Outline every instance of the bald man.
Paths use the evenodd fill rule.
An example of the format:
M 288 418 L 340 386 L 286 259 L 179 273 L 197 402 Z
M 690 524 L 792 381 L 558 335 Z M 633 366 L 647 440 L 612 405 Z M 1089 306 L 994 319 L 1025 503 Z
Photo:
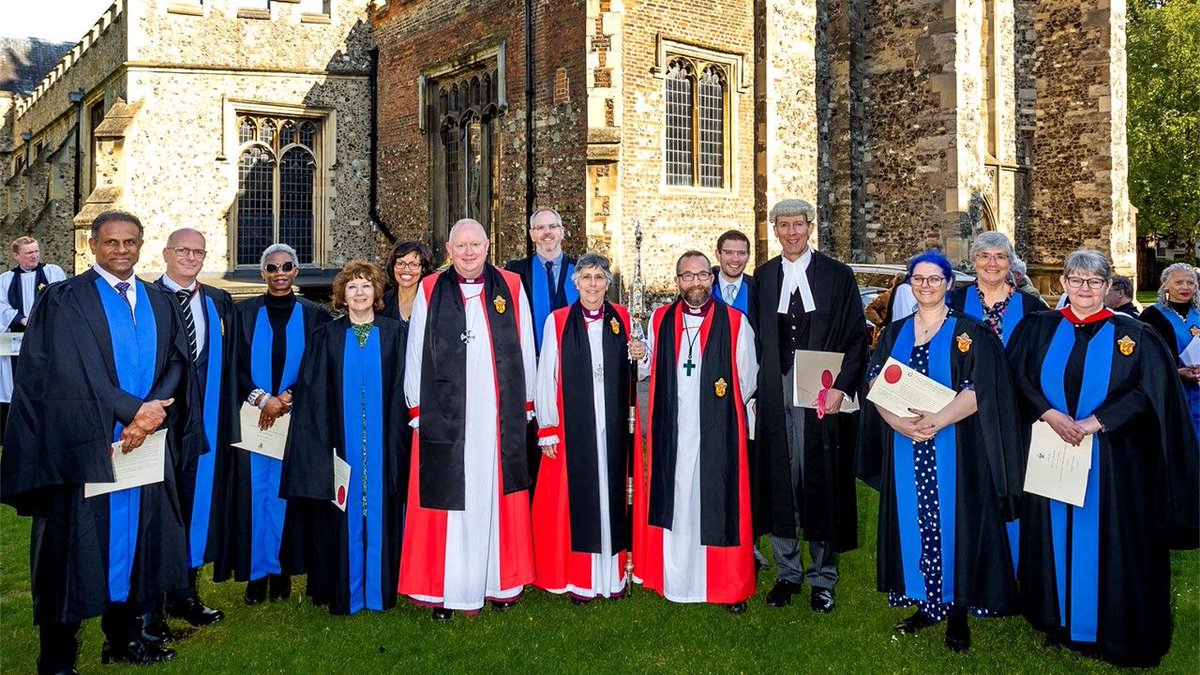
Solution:
M 489 239 L 478 221 L 463 219 L 454 224 L 445 250 L 454 266 L 424 279 L 414 304 L 409 329 L 405 389 L 414 435 L 412 467 L 420 467 L 411 474 L 398 590 L 418 604 L 432 608 L 434 621 L 450 621 L 454 610 L 479 611 L 489 599 L 498 612 L 511 608 L 533 576 L 529 489 L 530 482 L 525 443 L 526 422 L 532 417 L 536 362 L 530 306 L 518 275 L 494 267 L 488 261 Z
M 237 419 L 234 352 L 226 337 L 232 336 L 235 313 L 232 299 L 227 291 L 199 283 L 198 279 L 207 254 L 205 237 L 198 231 L 187 227 L 172 232 L 162 252 L 167 272 L 155 283 L 176 298 L 187 337 L 191 367 L 197 384 L 192 393 L 202 413 L 204 433 L 202 446 L 199 436 L 190 437 L 196 441 L 186 448 L 177 481 L 187 534 L 189 581 L 187 588 L 167 594 L 166 613 L 197 627 L 210 625 L 223 619 L 223 612 L 207 607 L 200 599 L 196 588 L 199 568 L 212 560 L 220 535 L 218 519 L 212 517 L 212 506 L 219 501 L 220 481 L 219 453 L 225 453 Z M 172 636 L 164 620 L 162 602 L 143 617 L 143 640 L 169 642 Z

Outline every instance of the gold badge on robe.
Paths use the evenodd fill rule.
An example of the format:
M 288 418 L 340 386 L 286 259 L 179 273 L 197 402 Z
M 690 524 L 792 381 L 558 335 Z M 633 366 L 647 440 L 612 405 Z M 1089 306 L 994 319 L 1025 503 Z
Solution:
M 1193 338 L 1200 337 L 1200 326 L 1194 325 L 1190 327 L 1190 332 Z
M 493 299 L 493 304 L 495 308 L 498 313 L 503 314 L 506 312 L 507 304 L 505 299 L 502 296 L 498 295 Z
M 1123 356 L 1131 356 L 1136 345 L 1136 342 L 1131 339 L 1127 334 L 1117 341 L 1120 352 Z
M 723 377 L 717 380 L 714 384 L 715 395 L 719 398 L 724 398 L 727 392 L 728 384 Z
M 224 336 L 225 334 L 225 323 L 224 318 L 220 318 L 220 327 L 221 335 Z
M 617 319 L 614 316 L 610 321 L 610 326 L 613 334 L 619 334 L 620 330 L 620 325 Z
M 46 288 L 47 284 L 44 283 L 37 285 L 36 292 L 40 293 L 41 292 Z M 1199 330 L 1194 328 L 1194 331 Z
M 973 341 L 971 337 L 965 332 L 964 332 L 956 337 L 957 347 L 961 353 L 967 353 L 971 348 Z

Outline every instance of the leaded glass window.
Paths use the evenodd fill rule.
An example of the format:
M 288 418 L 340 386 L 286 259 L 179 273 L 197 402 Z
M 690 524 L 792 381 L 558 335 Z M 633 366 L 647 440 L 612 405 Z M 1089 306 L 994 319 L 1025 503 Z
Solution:
M 664 158 L 665 181 L 668 186 L 722 188 L 726 185 L 729 86 L 726 66 L 708 63 L 685 57 L 677 57 L 670 60 L 665 75 L 665 139 Z

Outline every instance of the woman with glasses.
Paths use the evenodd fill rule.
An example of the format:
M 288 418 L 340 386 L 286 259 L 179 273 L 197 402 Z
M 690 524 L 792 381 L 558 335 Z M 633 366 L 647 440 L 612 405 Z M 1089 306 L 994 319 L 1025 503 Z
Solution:
M 378 314 L 386 279 L 377 265 L 354 259 L 345 265 L 333 282 L 333 306 L 347 314 L 320 327 L 310 337 L 299 374 L 304 386 L 296 392 L 293 422 L 284 459 L 281 492 L 290 506 L 300 506 L 313 531 L 307 564 L 307 593 L 316 605 L 327 605 L 332 614 L 353 614 L 363 609 L 381 611 L 395 606 L 409 447 L 407 416 L 395 412 L 402 404 L 405 363 L 406 325 Z M 344 482 L 336 479 L 335 465 L 343 467 Z
M 396 319 L 407 325 L 418 290 L 420 281 L 434 271 L 433 255 L 431 249 L 423 241 L 407 240 L 396 244 L 384 269 L 391 277 L 391 287 L 382 294 L 383 307 L 377 314 Z
M 1187 398 L 1194 427 L 1200 435 L 1200 296 L 1197 292 L 1197 277 L 1195 269 L 1189 263 L 1174 263 L 1162 271 L 1158 302 L 1144 310 L 1140 318 L 1155 328 L 1176 356 L 1176 370 Z
M 267 287 L 266 294 L 237 303 L 238 396 L 245 404 L 259 408 L 258 427 L 265 430 L 290 413 L 306 342 L 316 329 L 331 318 L 327 311 L 315 303 L 297 297 L 291 288 L 299 272 L 297 253 L 289 245 L 279 243 L 269 246 L 261 255 L 260 270 Z M 214 578 L 221 581 L 230 577 L 246 582 L 245 603 L 252 606 L 265 601 L 269 589 L 271 600 L 286 599 L 290 594 L 290 574 L 303 572 L 301 521 L 279 496 L 282 463 L 280 459 L 235 447 L 230 450 L 232 489 L 222 515 L 229 528 L 224 548 L 218 555 Z
M 1112 272 L 1108 260 L 1099 252 L 1082 248 L 1067 256 L 1060 280 L 1071 302 L 1061 310 L 1028 316 L 1012 337 L 1008 351 L 1023 408 L 1025 429 L 1045 421 L 1053 441 L 1081 448 L 1087 461 L 1086 487 L 1080 507 L 1025 490 L 1021 505 L 1022 522 L 1019 581 L 1025 615 L 1034 627 L 1046 633 L 1048 646 L 1066 646 L 1123 666 L 1156 666 L 1171 645 L 1170 548 L 1196 547 L 1200 503 L 1197 498 L 1197 442 L 1183 391 L 1174 372 L 1174 355 L 1151 326 L 1107 309 L 1103 304 Z
M 858 461 L 859 477 L 881 492 L 878 521 L 877 586 L 893 606 L 917 606 L 916 612 L 894 626 L 897 633 L 910 635 L 948 619 L 944 644 L 956 653 L 970 648 L 967 609 L 1006 613 L 1016 612 L 1017 596 L 1004 523 L 1012 518 L 1020 485 L 1018 411 L 1010 373 L 1001 344 L 983 323 L 947 306 L 944 299 L 953 279 L 949 262 L 938 252 L 925 252 L 910 260 L 908 278 L 919 306 L 916 313 L 888 325 L 872 358 L 867 377 L 873 387 L 878 376 L 892 384 L 900 379 L 903 364 L 957 393 L 940 411 L 909 408 L 910 415 L 900 416 L 872 403 L 865 406 Z
M 644 343 L 630 340 L 630 317 L 625 307 L 604 300 L 612 279 L 607 258 L 588 252 L 576 261 L 572 282 L 579 291 L 579 301 L 551 313 L 545 323 L 535 391 L 535 403 L 540 451 L 543 455 L 532 506 L 535 586 L 552 593 L 569 595 L 577 605 L 599 597 L 618 598 L 625 594 L 624 566 L 631 539 L 631 514 L 626 505 L 626 480 L 631 471 L 635 444 L 640 452 L 640 432 L 629 434 L 628 417 L 632 400 L 630 360 L 640 361 L 647 351 Z

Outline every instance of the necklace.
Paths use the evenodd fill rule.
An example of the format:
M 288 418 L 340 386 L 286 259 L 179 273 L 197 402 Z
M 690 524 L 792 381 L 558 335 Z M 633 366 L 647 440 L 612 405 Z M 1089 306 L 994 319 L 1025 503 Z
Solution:
M 684 325 L 684 331 L 687 336 L 688 342 L 688 351 L 687 360 L 684 364 L 686 376 L 691 376 L 696 366 L 693 360 L 693 351 L 695 343 L 699 336 L 700 330 L 700 326 L 696 326 L 694 336 L 693 329 Z
M 931 333 L 936 333 L 941 326 L 948 315 L 948 310 L 943 310 L 938 317 L 931 322 L 927 322 L 922 314 L 918 311 L 916 319 L 917 323 L 921 325 L 921 336 L 926 343 Z

